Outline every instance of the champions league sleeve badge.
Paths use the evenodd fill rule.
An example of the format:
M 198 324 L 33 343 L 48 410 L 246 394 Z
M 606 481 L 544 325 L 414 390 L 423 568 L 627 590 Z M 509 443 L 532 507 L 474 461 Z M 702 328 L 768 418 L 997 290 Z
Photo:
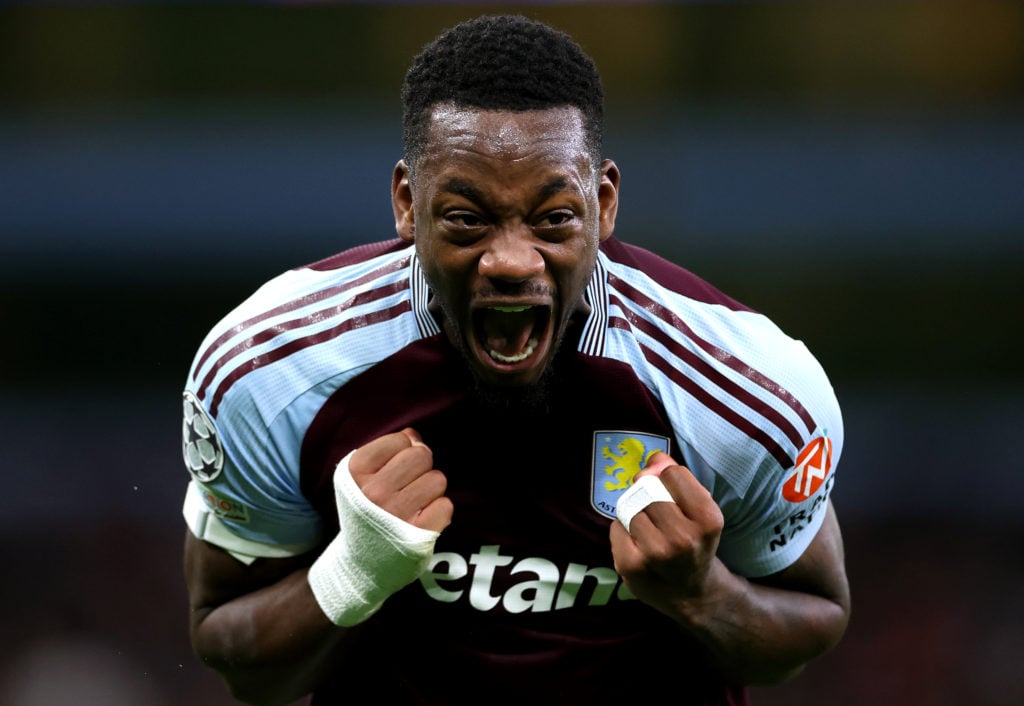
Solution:
M 191 475 L 199 482 L 210 482 L 220 474 L 223 468 L 225 455 L 213 421 L 207 414 L 201 404 L 191 392 L 185 391 L 183 402 L 183 416 L 182 439 L 184 462 Z
M 616 505 L 620 496 L 633 485 L 636 474 L 645 466 L 651 455 L 658 451 L 670 453 L 670 440 L 666 437 L 642 432 L 598 430 L 594 434 L 592 462 L 591 503 L 595 510 L 612 520 L 616 518 Z

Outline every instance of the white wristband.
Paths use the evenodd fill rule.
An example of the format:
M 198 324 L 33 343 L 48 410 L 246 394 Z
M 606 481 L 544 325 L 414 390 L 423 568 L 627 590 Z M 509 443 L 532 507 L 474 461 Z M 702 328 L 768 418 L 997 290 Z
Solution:
M 658 476 L 652 475 L 645 475 L 635 481 L 633 485 L 622 494 L 617 501 L 616 510 L 617 517 L 628 532 L 630 528 L 630 522 L 636 515 L 653 502 L 675 502 L 671 495 Z
M 417 527 L 385 511 L 367 499 L 352 477 L 348 465 L 351 453 L 336 466 L 334 482 L 340 529 L 338 534 L 308 570 L 308 582 L 322 610 L 333 623 L 340 626 L 351 626 L 363 622 L 379 609 L 387 597 L 419 577 L 431 559 L 438 532 Z

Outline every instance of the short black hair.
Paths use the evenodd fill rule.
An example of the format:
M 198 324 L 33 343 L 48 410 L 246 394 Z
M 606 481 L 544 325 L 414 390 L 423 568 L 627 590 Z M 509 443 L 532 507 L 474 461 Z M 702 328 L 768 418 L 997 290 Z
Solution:
M 479 109 L 520 111 L 570 106 L 578 108 L 583 114 L 586 144 L 595 165 L 602 157 L 604 97 L 600 76 L 593 61 L 571 36 L 544 23 L 519 15 L 484 15 L 458 24 L 446 30 L 422 49 L 408 69 L 401 88 L 404 159 L 411 170 L 424 151 L 431 112 L 439 103 Z

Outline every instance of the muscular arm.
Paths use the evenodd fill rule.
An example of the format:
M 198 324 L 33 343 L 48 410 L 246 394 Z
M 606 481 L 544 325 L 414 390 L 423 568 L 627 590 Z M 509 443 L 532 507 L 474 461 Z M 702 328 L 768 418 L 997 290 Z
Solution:
M 798 561 L 783 571 L 760 579 L 749 580 L 732 573 L 717 558 L 713 562 L 711 599 L 706 604 L 683 610 L 684 621 L 708 648 L 727 677 L 745 684 L 767 684 L 780 683 L 798 674 L 808 662 L 833 648 L 845 632 L 850 612 L 850 598 L 843 562 L 842 541 L 834 510 L 830 503 L 823 525 L 814 540 Z
M 675 620 L 705 645 L 726 680 L 747 685 L 779 683 L 796 675 L 811 660 L 833 648 L 845 632 L 851 609 L 840 528 L 830 502 L 822 526 L 804 554 L 793 565 L 775 574 L 755 580 L 733 574 L 715 555 L 722 526 L 722 514 L 708 493 L 683 466 L 667 466 L 659 475 L 678 503 L 653 503 L 633 519 L 629 534 L 620 523 L 612 523 L 611 540 L 617 568 L 636 596 Z
M 337 669 L 350 642 L 361 626 L 342 628 L 331 622 L 311 588 L 308 568 L 323 561 L 348 561 L 352 555 L 339 556 L 331 552 L 332 543 L 325 551 L 287 559 L 258 559 L 248 566 L 224 551 L 185 532 L 185 577 L 190 600 L 190 629 L 193 648 L 202 659 L 223 676 L 235 697 L 251 704 L 285 704 L 311 692 L 330 669 Z M 452 503 L 444 494 L 447 485 L 443 474 L 432 468 L 432 454 L 411 429 L 374 439 L 353 454 L 347 468 L 335 472 L 350 474 L 364 497 L 383 512 L 420 528 L 440 532 L 451 522 Z M 365 557 L 361 571 L 379 573 L 373 578 L 395 575 L 395 564 L 382 564 L 379 557 Z M 392 580 L 389 591 L 401 587 Z M 347 542 L 361 543 L 356 535 Z M 387 596 L 374 596 L 372 603 Z
M 286 704 L 308 693 L 319 680 L 326 667 L 334 662 L 343 648 L 346 636 L 359 627 L 346 629 L 333 625 L 319 608 L 306 579 L 307 567 L 314 557 L 307 556 L 290 559 L 258 559 L 250 565 L 245 565 L 221 549 L 196 538 L 186 530 L 185 549 L 185 574 L 190 606 L 190 632 L 194 650 L 203 661 L 222 675 L 234 696 L 243 702 L 255 704 Z

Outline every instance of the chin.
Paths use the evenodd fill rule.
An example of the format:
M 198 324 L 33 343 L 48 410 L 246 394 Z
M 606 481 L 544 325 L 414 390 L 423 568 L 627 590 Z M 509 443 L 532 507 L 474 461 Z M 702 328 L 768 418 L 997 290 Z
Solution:
M 545 376 L 536 383 L 528 385 L 519 385 L 497 386 L 478 380 L 476 390 L 478 400 L 487 411 L 498 414 L 527 414 L 534 415 L 547 413 L 549 407 L 550 393 L 549 377 Z
M 476 390 L 479 399 L 487 409 L 498 412 L 525 412 L 536 413 L 546 411 L 549 401 L 554 374 L 552 366 L 549 364 L 539 368 L 506 373 L 497 373 L 491 368 L 481 369 L 480 365 L 473 365 Z
M 545 377 L 543 371 L 525 371 L 501 373 L 489 368 L 474 367 L 474 377 L 480 387 L 513 393 L 520 390 L 525 390 L 540 384 Z

